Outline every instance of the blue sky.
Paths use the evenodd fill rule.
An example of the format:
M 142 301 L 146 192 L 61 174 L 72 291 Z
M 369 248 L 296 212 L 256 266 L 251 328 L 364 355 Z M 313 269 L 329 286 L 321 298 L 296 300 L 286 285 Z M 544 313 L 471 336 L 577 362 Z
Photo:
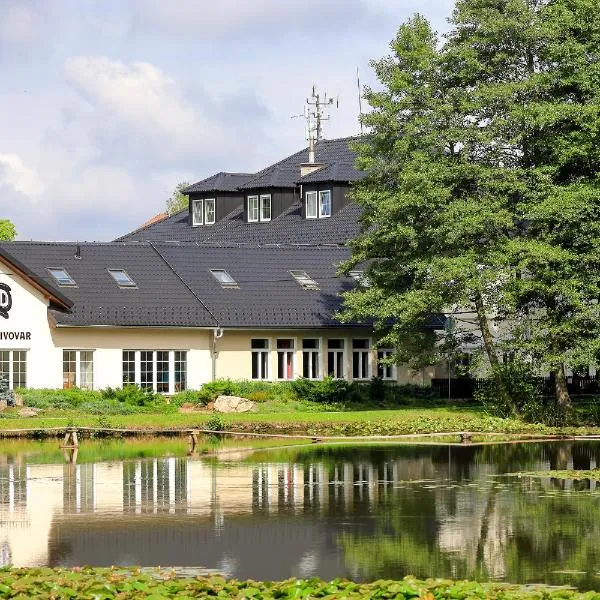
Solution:
M 369 60 L 384 56 L 399 25 L 418 10 L 442 33 L 454 1 L 450 0 L 119 0 L 0 0 L 0 218 L 12 218 L 22 239 L 75 240 L 109 240 L 136 227 L 162 209 L 177 181 L 197 181 L 219 170 L 254 171 L 305 146 L 303 121 L 290 117 L 300 112 L 313 84 L 339 98 L 340 105 L 324 128 L 329 139 L 359 132 L 355 70 L 359 67 L 363 84 L 374 84 Z

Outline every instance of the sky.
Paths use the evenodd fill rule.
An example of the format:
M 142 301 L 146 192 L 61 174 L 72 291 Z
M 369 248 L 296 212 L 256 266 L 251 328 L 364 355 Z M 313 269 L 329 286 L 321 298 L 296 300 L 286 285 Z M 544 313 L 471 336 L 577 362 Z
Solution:
M 254 172 L 306 146 L 303 119 L 291 117 L 300 114 L 313 85 L 340 100 L 323 130 L 327 139 L 359 133 L 356 67 L 363 85 L 377 85 L 369 61 L 389 55 L 389 44 L 401 23 L 420 11 L 440 33 L 446 31 L 454 0 L 75 0 L 0 0 L 0 217 L 14 221 L 21 240 L 109 241 L 135 228 L 165 208 L 165 203 L 178 181 L 196 182 L 218 171 Z

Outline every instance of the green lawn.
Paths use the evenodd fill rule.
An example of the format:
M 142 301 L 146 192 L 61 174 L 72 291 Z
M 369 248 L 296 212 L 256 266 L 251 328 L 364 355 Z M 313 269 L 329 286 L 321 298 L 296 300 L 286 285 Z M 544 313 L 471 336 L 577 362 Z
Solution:
M 225 428 L 232 431 L 262 433 L 303 433 L 311 435 L 386 435 L 462 431 L 508 433 L 531 433 L 550 434 L 562 431 L 572 433 L 600 433 L 600 428 L 565 428 L 561 430 L 541 425 L 527 424 L 517 420 L 491 417 L 478 408 L 450 407 L 429 407 L 425 408 L 404 408 L 392 410 L 375 410 L 332 412 L 304 412 L 290 411 L 221 415 Z M 77 411 L 48 411 L 36 417 L 22 418 L 5 413 L 0 421 L 0 430 L 29 429 L 39 430 L 55 427 L 75 426 L 88 427 L 138 429 L 175 429 L 204 428 L 207 421 L 213 416 L 209 413 L 191 413 L 143 414 L 104 416 L 85 415 Z

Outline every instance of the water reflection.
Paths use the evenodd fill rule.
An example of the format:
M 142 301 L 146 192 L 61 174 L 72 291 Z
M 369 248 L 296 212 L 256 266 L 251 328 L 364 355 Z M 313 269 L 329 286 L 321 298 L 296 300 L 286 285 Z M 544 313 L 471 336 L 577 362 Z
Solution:
M 2 564 L 29 565 L 123 564 L 203 566 L 220 570 L 231 576 L 276 579 L 292 576 L 351 577 L 359 579 L 402 576 L 409 573 L 421 576 L 471 577 L 525 582 L 574 583 L 588 588 L 599 587 L 596 574 L 600 569 L 600 524 L 596 518 L 600 498 L 595 482 L 504 477 L 498 474 L 551 469 L 594 469 L 600 462 L 600 443 L 593 442 L 460 447 L 321 447 L 272 453 L 263 452 L 246 461 L 222 461 L 175 457 L 83 464 L 36 464 L 27 455 L 0 456 L 0 560 Z

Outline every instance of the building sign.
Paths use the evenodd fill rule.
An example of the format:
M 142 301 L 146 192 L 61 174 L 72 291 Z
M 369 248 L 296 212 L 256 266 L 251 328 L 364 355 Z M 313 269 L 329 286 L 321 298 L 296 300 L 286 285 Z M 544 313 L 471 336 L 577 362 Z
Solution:
M 11 288 L 6 284 L 0 282 L 0 316 L 6 319 L 10 318 L 9 317 L 9 312 L 12 307 L 12 301 Z

